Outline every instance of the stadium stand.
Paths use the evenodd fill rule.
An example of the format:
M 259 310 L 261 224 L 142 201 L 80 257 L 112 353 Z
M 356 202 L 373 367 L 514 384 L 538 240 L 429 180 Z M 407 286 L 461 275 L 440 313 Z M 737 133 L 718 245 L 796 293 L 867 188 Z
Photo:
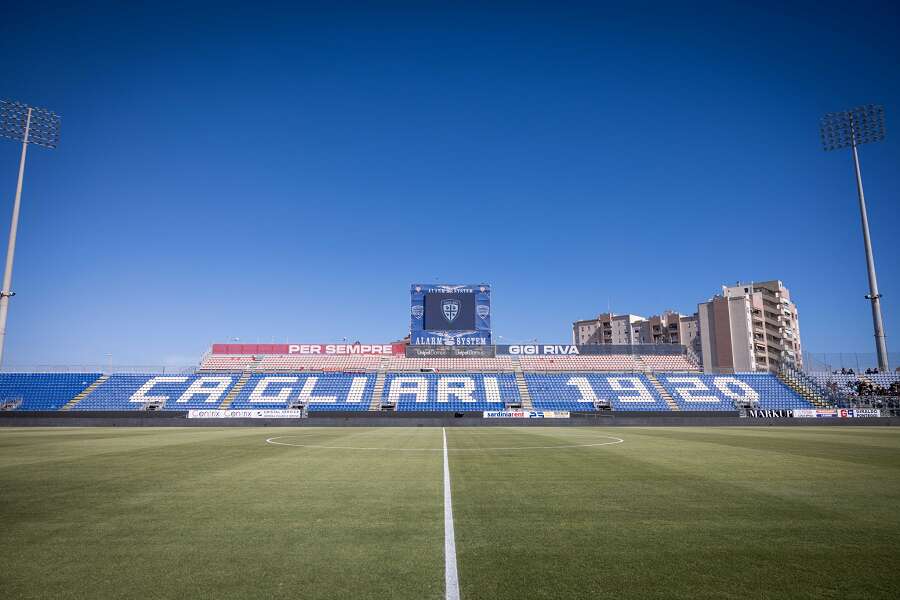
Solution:
M 781 409 L 814 408 L 813 404 L 771 373 L 740 373 L 733 375 L 712 375 L 680 370 L 686 365 L 677 356 L 657 355 L 673 370 L 631 371 L 645 356 L 628 355 L 418 359 L 378 356 L 263 356 L 239 357 L 218 355 L 216 362 L 203 361 L 210 370 L 189 375 L 69 373 L 0 373 L 0 408 L 7 410 L 50 410 L 103 411 L 217 409 L 280 409 L 304 406 L 311 411 L 361 411 L 391 407 L 400 411 L 472 411 L 497 410 L 516 404 L 539 410 L 595 411 L 609 409 L 615 411 L 733 411 L 737 408 Z M 886 387 L 900 379 L 900 374 L 881 374 L 858 376 L 827 374 L 827 380 L 849 386 L 860 380 Z M 303 368 L 294 372 L 281 370 L 299 365 Z M 613 365 L 626 365 L 628 369 L 610 370 Z
M 640 371 L 645 369 L 634 355 L 621 355 L 555 356 L 520 356 L 519 361 L 522 369 L 526 371 Z
M 700 366 L 695 363 L 685 355 L 642 355 L 640 359 L 648 371 L 675 371 L 696 372 L 700 372 Z
M 507 403 L 517 403 L 521 402 L 513 373 L 486 374 L 482 373 L 469 373 L 457 375 L 444 375 L 432 373 L 400 373 L 392 372 L 387 374 L 385 381 L 383 403 L 395 405 L 397 411 L 480 411 L 504 409 Z
M 828 389 L 838 391 L 843 394 L 848 394 L 853 391 L 852 387 L 858 380 L 857 375 L 834 373 L 809 373 L 809 376 L 820 385 Z
M 258 360 L 256 356 L 250 355 L 216 355 L 210 354 L 201 361 L 198 371 L 211 372 L 217 371 L 232 372 L 238 372 L 248 370 L 255 370 Z
M 280 355 L 265 355 L 260 357 L 256 366 L 256 371 L 270 371 L 289 372 L 304 371 L 366 372 L 377 370 L 380 364 L 381 357 L 377 356 L 302 356 Z
M 676 402 L 681 410 L 733 410 L 740 407 L 767 409 L 776 409 L 815 408 L 813 404 L 804 399 L 775 376 L 768 373 L 739 373 L 732 375 L 719 375 L 699 374 L 687 375 L 666 373 L 655 375 Z
M 415 372 L 425 370 L 441 372 L 497 371 L 495 372 L 512 371 L 514 367 L 511 357 L 505 356 L 498 356 L 494 358 L 409 358 L 401 356 L 394 356 L 386 359 L 386 369 L 392 371 L 410 371 Z
M 809 374 L 814 380 L 824 387 L 831 388 L 833 387 L 845 394 L 855 393 L 858 382 L 868 382 L 878 387 L 888 388 L 895 383 L 900 382 L 900 373 L 856 373 L 852 374 L 846 373 L 814 372 Z
M 535 409 L 579 411 L 596 411 L 598 404 L 608 404 L 612 410 L 641 411 L 666 411 L 670 409 L 645 375 L 637 373 L 597 373 L 582 372 L 561 374 L 525 373 L 525 377 L 532 400 Z
M 207 408 L 217 408 L 227 393 L 239 378 L 237 374 L 172 376 L 168 375 L 134 374 L 115 374 L 71 408 L 78 411 L 91 410 L 120 411 L 125 410 L 141 410 L 151 405 L 157 405 L 160 410 L 183 410 Z
M 100 377 L 101 373 L 1 373 L 0 378 L 0 405 L 7 410 L 38 411 L 51 411 L 58 410 Z
M 272 375 L 256 374 L 250 377 L 245 386 L 232 402 L 230 409 L 286 409 L 298 404 L 305 405 L 309 411 L 363 411 L 368 410 L 372 401 L 375 377 L 370 374 L 323 373 L 318 375 L 308 374 Z
M 367 355 L 353 356 L 279 355 L 229 355 L 211 354 L 203 358 L 198 372 L 232 372 L 245 371 L 268 372 L 332 371 L 343 372 L 369 372 L 378 370 L 401 371 L 468 372 L 472 371 L 491 372 L 514 371 L 517 361 L 523 370 L 538 371 L 680 371 L 697 372 L 700 368 L 685 355 L 638 355 L 626 354 L 553 356 L 499 356 L 492 358 L 409 358 L 402 356 L 375 356 Z
M 900 373 L 896 372 L 892 373 L 873 373 L 860 375 L 862 378 L 871 382 L 875 385 L 887 388 L 896 383 L 900 382 Z

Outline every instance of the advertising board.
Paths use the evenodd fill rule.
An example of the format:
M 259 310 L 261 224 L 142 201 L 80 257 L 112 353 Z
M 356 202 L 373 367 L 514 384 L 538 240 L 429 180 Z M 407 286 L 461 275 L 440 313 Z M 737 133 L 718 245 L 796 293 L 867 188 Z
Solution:
M 229 410 L 205 410 L 201 409 L 188 411 L 188 418 L 251 418 L 268 419 L 291 418 L 297 419 L 304 418 L 303 411 L 295 409 L 271 409 Z
M 541 411 L 507 410 L 505 411 L 483 411 L 483 418 L 521 418 L 525 419 L 534 418 L 570 418 L 570 411 Z
M 406 346 L 406 358 L 492 358 L 495 356 L 494 351 L 494 346 L 455 346 L 426 345 L 422 346 Z
M 288 355 L 336 355 L 340 356 L 363 355 L 381 355 L 404 354 L 404 344 L 318 344 L 302 343 L 280 344 L 232 344 L 218 343 L 212 345 L 212 354 L 247 355 L 281 354 Z

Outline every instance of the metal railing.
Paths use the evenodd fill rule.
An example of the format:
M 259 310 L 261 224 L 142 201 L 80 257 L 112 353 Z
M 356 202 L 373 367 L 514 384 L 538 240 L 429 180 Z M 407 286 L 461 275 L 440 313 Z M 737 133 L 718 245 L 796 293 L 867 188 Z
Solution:
M 843 369 L 853 369 L 855 373 L 863 372 L 867 369 L 874 369 L 878 367 L 877 355 L 873 353 L 827 353 L 809 352 L 803 351 L 803 369 L 808 372 L 834 372 Z M 888 354 L 888 361 L 891 372 L 897 372 L 900 367 L 900 353 L 893 352 Z
M 804 372 L 787 363 L 782 363 L 781 367 L 781 372 L 786 378 L 795 380 L 802 386 L 806 387 L 814 393 L 821 397 L 824 402 L 831 406 L 835 406 L 846 400 L 844 394 L 839 389 L 831 389 L 821 384 Z

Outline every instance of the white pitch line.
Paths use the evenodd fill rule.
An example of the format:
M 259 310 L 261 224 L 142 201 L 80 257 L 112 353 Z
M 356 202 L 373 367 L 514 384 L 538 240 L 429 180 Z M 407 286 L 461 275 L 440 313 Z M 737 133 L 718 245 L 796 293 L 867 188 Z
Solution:
M 458 579 L 454 527 L 452 509 L 451 488 L 446 432 L 442 427 L 443 445 L 443 475 L 444 497 L 444 523 L 445 577 L 445 600 L 460 600 Z

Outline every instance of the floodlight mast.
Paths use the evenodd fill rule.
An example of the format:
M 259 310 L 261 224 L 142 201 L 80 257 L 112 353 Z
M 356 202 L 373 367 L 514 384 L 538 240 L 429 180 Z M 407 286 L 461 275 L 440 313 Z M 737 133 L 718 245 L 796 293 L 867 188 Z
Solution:
M 6 327 L 10 298 L 16 294 L 11 291 L 11 283 L 25 166 L 28 144 L 35 144 L 52 149 L 58 145 L 60 120 L 57 115 L 44 109 L 32 107 L 18 102 L 5 100 L 0 102 L 0 136 L 22 142 L 22 147 L 16 192 L 14 201 L 2 287 L 0 291 L 0 367 L 2 363 L 6 333 Z
M 889 372 L 889 364 L 880 303 L 881 295 L 878 291 L 877 279 L 869 229 L 867 211 L 857 148 L 860 144 L 880 141 L 884 139 L 884 110 L 882 106 L 867 105 L 854 108 L 848 111 L 826 114 L 821 121 L 821 133 L 823 145 L 826 151 L 850 147 L 854 163 L 863 238 L 867 264 L 869 287 L 869 294 L 865 296 L 871 303 L 874 333 L 879 372 Z

